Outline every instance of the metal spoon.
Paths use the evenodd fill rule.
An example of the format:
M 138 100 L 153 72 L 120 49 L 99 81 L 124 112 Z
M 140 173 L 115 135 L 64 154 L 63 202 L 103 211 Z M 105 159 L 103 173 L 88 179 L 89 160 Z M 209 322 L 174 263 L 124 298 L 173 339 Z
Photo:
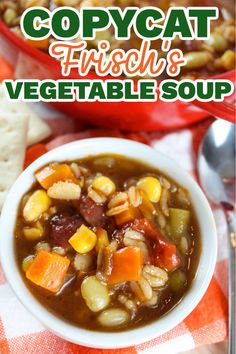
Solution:
M 236 218 L 234 213 L 235 201 L 235 164 L 236 144 L 235 137 L 236 127 L 234 124 L 221 120 L 216 120 L 210 127 L 204 138 L 200 149 L 198 161 L 198 168 L 200 181 L 207 195 L 214 203 L 222 206 L 225 212 L 227 218 L 229 235 L 228 243 L 229 245 L 229 286 L 228 290 L 229 302 L 228 328 L 229 332 L 228 349 L 228 354 L 235 354 L 236 352 L 235 340 L 236 332 L 236 245 Z

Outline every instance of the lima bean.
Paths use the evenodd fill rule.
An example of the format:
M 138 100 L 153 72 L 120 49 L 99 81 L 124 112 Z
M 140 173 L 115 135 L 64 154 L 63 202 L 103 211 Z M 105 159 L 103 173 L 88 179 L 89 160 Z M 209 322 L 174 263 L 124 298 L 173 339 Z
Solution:
M 215 50 L 215 51 L 220 52 L 224 52 L 228 47 L 228 43 L 226 39 L 220 34 L 216 33 L 212 33 L 210 36 L 209 41 L 208 39 L 207 44 Z
M 128 322 L 130 320 L 130 316 L 129 315 L 125 310 L 117 308 L 118 309 L 112 309 L 104 310 L 98 317 L 98 321 L 102 326 L 109 327 L 116 327 Z
M 205 51 L 201 51 L 197 52 L 190 52 L 185 54 L 184 56 L 187 60 L 187 63 L 185 67 L 189 69 L 197 69 L 206 66 L 209 62 L 213 60 L 213 58 L 211 54 L 209 52 Z
M 81 292 L 82 296 L 90 310 L 94 312 L 97 312 L 107 307 L 110 301 L 110 299 L 107 287 L 100 282 L 96 277 L 97 276 L 91 276 L 84 279 L 81 285 Z

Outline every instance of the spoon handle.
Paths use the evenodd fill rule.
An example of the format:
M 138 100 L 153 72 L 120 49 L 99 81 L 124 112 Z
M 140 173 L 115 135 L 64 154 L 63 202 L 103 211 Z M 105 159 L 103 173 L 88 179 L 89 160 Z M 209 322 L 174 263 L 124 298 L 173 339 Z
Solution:
M 236 219 L 235 215 L 233 211 L 227 211 L 227 216 L 229 231 L 229 275 L 228 281 L 229 287 L 228 285 L 229 297 L 229 321 L 228 323 L 229 329 L 228 354 L 232 354 L 236 353 L 236 296 Z

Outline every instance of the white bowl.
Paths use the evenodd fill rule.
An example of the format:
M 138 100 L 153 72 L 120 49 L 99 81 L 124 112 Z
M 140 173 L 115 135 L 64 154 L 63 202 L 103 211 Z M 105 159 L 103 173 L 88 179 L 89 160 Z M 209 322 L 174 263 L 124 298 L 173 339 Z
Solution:
M 0 253 L 2 265 L 7 278 L 13 290 L 24 306 L 50 330 L 59 336 L 74 343 L 95 348 L 121 348 L 136 345 L 152 339 L 165 333 L 177 325 L 193 311 L 205 293 L 212 277 L 216 261 L 217 245 L 217 238 L 214 220 L 211 210 L 206 198 L 197 184 L 184 170 L 173 161 L 149 147 L 139 143 L 123 139 L 105 138 L 96 138 L 71 143 L 53 150 L 41 157 L 28 167 L 19 177 L 11 189 L 3 208 L 0 226 Z M 196 275 L 190 288 L 180 303 L 168 313 L 156 321 L 139 328 L 115 333 L 99 332 L 86 330 L 67 323 L 53 315 L 36 300 L 24 284 L 16 262 L 14 250 L 14 230 L 18 207 L 22 197 L 30 188 L 34 180 L 34 172 L 41 167 L 53 161 L 73 160 L 103 153 L 113 153 L 122 155 L 142 161 L 158 169 L 171 177 L 177 182 L 189 190 L 198 221 L 200 225 L 201 237 L 201 253 Z

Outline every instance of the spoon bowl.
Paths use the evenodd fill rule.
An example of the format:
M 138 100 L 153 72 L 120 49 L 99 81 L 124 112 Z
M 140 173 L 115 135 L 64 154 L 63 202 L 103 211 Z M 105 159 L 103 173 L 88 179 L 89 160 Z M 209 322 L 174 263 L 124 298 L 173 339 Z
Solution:
M 225 213 L 228 224 L 229 237 L 228 239 L 229 255 L 228 280 L 229 307 L 228 326 L 229 335 L 228 346 L 228 354 L 236 354 L 236 348 L 235 338 L 236 328 L 236 279 L 235 275 L 236 271 L 236 219 L 234 211 L 235 205 L 235 157 L 236 153 L 235 134 L 236 129 L 234 124 L 220 120 L 216 120 L 210 127 L 204 138 L 199 152 L 198 167 L 200 181 L 208 197 L 217 205 L 221 205 Z
M 217 120 L 212 124 L 204 138 L 200 150 L 198 167 L 200 180 L 203 187 L 208 197 L 216 204 L 226 203 L 235 204 L 235 156 L 236 152 L 235 137 L 235 125 L 221 120 Z

